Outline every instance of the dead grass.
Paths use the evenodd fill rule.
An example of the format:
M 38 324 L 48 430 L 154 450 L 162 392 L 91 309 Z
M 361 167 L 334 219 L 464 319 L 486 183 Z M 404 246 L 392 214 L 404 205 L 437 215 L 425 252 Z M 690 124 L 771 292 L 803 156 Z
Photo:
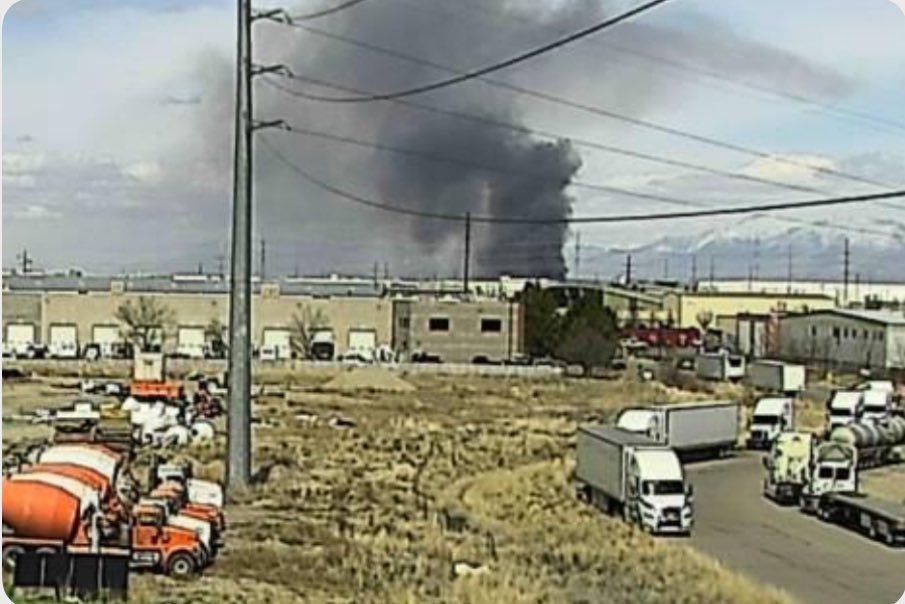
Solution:
M 461 602 L 465 603 L 606 601 L 611 603 L 786 602 L 785 598 L 751 584 L 680 544 L 657 542 L 576 502 L 567 482 L 577 422 L 607 419 L 626 405 L 710 396 L 631 380 L 608 381 L 553 379 L 536 380 L 418 375 L 404 376 L 418 390 L 406 393 L 356 392 L 352 395 L 313 392 L 326 378 L 275 374 L 268 378 L 293 387 L 292 397 L 264 396 L 255 401 L 255 470 L 260 482 L 229 506 L 227 546 L 214 566 L 195 582 L 175 582 L 162 577 L 142 576 L 135 581 L 134 598 L 140 602 L 245 602 L 275 604 L 294 602 Z M 222 437 L 210 445 L 185 450 L 178 454 L 195 462 L 201 477 L 221 479 L 225 449 Z M 487 569 L 479 574 L 455 577 L 452 570 L 460 561 Z

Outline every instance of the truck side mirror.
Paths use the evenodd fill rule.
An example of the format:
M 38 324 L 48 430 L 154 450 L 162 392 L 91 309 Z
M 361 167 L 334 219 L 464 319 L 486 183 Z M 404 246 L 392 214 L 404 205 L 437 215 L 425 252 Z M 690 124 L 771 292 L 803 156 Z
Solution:
M 686 495 L 689 499 L 693 499 L 694 495 L 694 489 L 693 485 L 688 484 L 686 488 Z

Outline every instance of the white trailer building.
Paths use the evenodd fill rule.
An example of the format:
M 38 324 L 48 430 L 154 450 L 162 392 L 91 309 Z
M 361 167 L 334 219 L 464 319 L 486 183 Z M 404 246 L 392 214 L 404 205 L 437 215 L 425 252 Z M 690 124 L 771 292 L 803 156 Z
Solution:
M 789 315 L 780 320 L 780 354 L 785 359 L 855 368 L 889 369 L 894 368 L 905 368 L 905 313 L 886 310 L 867 310 L 833 309 L 798 315 Z

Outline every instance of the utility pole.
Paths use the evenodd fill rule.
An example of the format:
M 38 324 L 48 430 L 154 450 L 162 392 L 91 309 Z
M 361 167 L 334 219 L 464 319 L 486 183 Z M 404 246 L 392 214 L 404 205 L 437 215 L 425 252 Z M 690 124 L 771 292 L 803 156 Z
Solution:
M 663 276 L 664 280 L 668 280 L 669 278 L 669 259 L 668 257 L 664 257 L 663 262 Z
M 850 243 L 849 238 L 846 237 L 844 241 L 844 264 L 843 287 L 843 302 L 847 305 L 849 297 L 849 286 L 850 264 Z
M 27 249 L 23 249 L 22 253 L 18 256 L 21 261 L 21 271 L 24 276 L 29 273 L 33 264 L 33 260 L 28 254 Z
M 710 286 L 713 290 L 715 279 L 715 259 L 713 255 L 710 256 L 709 271 L 709 276 Z
M 375 287 L 378 285 L 379 279 L 379 262 L 375 261 L 373 265 L 373 283 Z
M 250 37 L 251 9 L 250 0 L 238 0 L 238 26 L 234 156 L 234 182 L 231 250 L 230 315 L 230 333 L 228 378 L 229 386 L 227 486 L 230 491 L 248 486 L 251 475 L 251 368 L 250 355 L 251 257 L 252 209 L 250 164 L 252 153 L 250 146 L 252 113 L 251 92 L 251 41 Z
M 266 276 L 266 240 L 262 238 L 261 240 L 260 261 L 260 266 L 259 273 L 262 283 Z
M 389 281 L 390 275 L 389 264 L 390 263 L 385 261 L 384 264 L 384 279 L 385 281 Z
M 217 254 L 218 269 L 218 273 L 221 277 L 225 275 L 225 254 Z
M 760 268 L 760 240 L 759 236 L 756 236 L 754 244 L 754 256 L 753 277 L 755 281 L 759 278 Z
M 632 281 L 632 255 L 627 253 L 626 260 L 626 264 L 625 275 L 626 285 L 630 285 Z
M 575 275 L 575 279 L 578 280 L 580 273 L 581 251 L 581 242 L 580 231 L 576 231 L 575 248 L 574 257 Z
M 787 294 L 791 294 L 792 289 L 793 273 L 793 264 L 792 245 L 793 244 L 789 243 L 787 253 Z
M 697 259 L 696 255 L 692 255 L 691 279 L 691 286 L 693 290 L 697 290 Z
M 262 18 L 272 19 L 285 14 L 280 8 L 253 15 L 250 0 L 239 0 L 237 12 L 237 47 L 233 208 L 231 250 L 229 374 L 227 483 L 230 492 L 248 487 L 251 477 L 251 286 L 253 259 L 252 226 L 254 182 L 253 177 L 253 135 L 256 130 L 271 127 L 286 127 L 285 121 L 256 122 L 254 118 L 252 81 L 256 75 L 286 69 L 281 66 L 255 68 L 253 64 L 252 21 Z
M 471 223 L 470 212 L 466 212 L 465 221 L 465 245 L 464 252 L 463 283 L 463 293 L 468 294 L 469 290 L 470 265 L 471 227 Z

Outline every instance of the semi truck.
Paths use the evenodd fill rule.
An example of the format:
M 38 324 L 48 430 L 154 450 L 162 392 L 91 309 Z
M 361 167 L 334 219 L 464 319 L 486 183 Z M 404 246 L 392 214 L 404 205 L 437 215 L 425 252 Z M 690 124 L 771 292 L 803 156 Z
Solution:
M 697 356 L 695 362 L 697 377 L 704 380 L 717 381 L 741 381 L 746 375 L 746 364 L 744 356 L 732 354 L 723 351 L 714 353 L 702 353 Z
M 834 523 L 862 533 L 872 539 L 881 541 L 890 546 L 905 545 L 905 505 L 872 497 L 859 492 L 858 485 L 858 450 L 850 445 L 838 442 L 825 442 L 815 448 L 811 483 L 802 498 L 802 511 L 815 515 L 823 521 Z
M 643 435 L 608 426 L 581 426 L 578 432 L 575 478 L 578 497 L 611 515 L 620 515 L 627 522 L 635 524 L 643 530 L 652 534 L 690 534 L 694 523 L 693 489 L 687 482 L 683 468 L 676 453 L 670 448 L 657 443 Z
M 783 433 L 794 428 L 795 416 L 795 402 L 793 398 L 775 397 L 765 397 L 757 400 L 750 422 L 747 446 L 751 449 L 769 449 L 775 440 Z
M 798 504 L 803 490 L 810 481 L 812 451 L 815 439 L 811 433 L 803 432 L 783 432 L 776 437 L 772 444 L 770 452 L 763 460 L 766 471 L 763 487 L 763 493 L 766 497 L 783 505 Z
M 798 393 L 804 390 L 806 381 L 806 371 L 804 365 L 791 364 L 776 360 L 758 360 L 749 364 L 747 370 L 747 379 L 749 384 L 755 388 L 768 392 L 782 394 L 791 394 Z
M 848 443 L 829 441 L 818 442 L 814 437 L 810 437 L 810 447 L 804 446 L 810 435 L 801 432 L 800 446 L 781 447 L 774 446 L 773 453 L 767 462 L 767 477 L 764 488 L 764 494 L 769 497 L 775 492 L 783 503 L 794 503 L 796 490 L 801 511 L 865 534 L 870 538 L 881 541 L 890 546 L 905 545 L 905 505 L 868 496 L 859 491 L 858 474 L 859 470 L 858 449 Z M 768 493 L 767 487 L 775 475 L 782 479 L 783 475 L 776 468 L 790 468 L 794 466 L 801 471 L 786 473 L 785 486 L 780 493 L 775 484 Z M 802 469 L 801 458 L 807 454 L 807 470 Z M 790 433 L 781 437 L 792 442 L 794 436 Z
M 636 407 L 627 409 L 621 412 L 617 419 L 616 425 L 621 429 L 642 434 L 659 444 L 671 447 L 676 453 L 685 458 L 715 456 L 723 456 L 736 447 L 740 436 L 739 403 L 732 401 L 709 401 L 697 403 L 668 404 L 646 407 Z
M 863 401 L 862 392 L 857 390 L 835 390 L 831 395 L 827 403 L 827 432 L 831 432 L 836 428 L 840 427 L 860 421 L 863 413 Z

